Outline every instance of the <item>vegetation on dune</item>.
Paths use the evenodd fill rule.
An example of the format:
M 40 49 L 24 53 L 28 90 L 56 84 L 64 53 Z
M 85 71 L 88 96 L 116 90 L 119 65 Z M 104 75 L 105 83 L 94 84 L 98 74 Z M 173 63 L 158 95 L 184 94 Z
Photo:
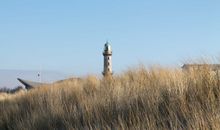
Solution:
M 24 94 L 15 96 L 16 98 L 7 99 L 0 101 L 0 129 L 30 130 L 39 129 L 39 130 L 56 129 L 62 130 L 63 129 L 147 129 L 151 130 L 156 129 L 220 129 L 220 77 L 216 74 L 211 73 L 208 69 L 190 72 L 183 72 L 180 70 L 174 70 L 158 68 L 147 69 L 143 67 L 129 70 L 120 75 L 115 76 L 111 78 L 101 79 L 91 76 L 81 80 L 68 80 L 51 85 L 31 90 Z
M 11 88 L 5 88 L 7 87 L 0 88 L 0 93 L 4 93 L 13 94 L 24 89 L 23 88 L 22 86 L 18 86 L 18 87 L 10 89 Z

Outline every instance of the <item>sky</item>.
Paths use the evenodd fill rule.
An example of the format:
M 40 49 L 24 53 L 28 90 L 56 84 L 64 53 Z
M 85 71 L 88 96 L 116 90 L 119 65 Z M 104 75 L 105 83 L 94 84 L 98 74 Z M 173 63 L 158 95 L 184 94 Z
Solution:
M 109 40 L 113 49 L 113 69 L 117 74 L 125 70 L 130 67 L 140 64 L 178 65 L 188 59 L 200 58 L 202 56 L 220 57 L 220 0 L 61 0 L 6 0 L 0 2 L 0 69 L 27 70 L 51 70 L 65 73 L 78 75 L 95 74 L 100 74 L 103 69 L 103 58 L 102 53 L 105 42 Z

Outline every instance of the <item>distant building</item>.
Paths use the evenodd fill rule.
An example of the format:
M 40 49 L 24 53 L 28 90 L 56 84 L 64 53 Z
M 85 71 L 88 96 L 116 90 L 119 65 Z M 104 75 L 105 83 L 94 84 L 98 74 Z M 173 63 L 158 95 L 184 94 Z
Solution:
M 103 74 L 104 76 L 108 76 L 113 74 L 112 67 L 112 50 L 110 45 L 107 41 L 106 44 L 105 44 L 103 53 L 104 59 L 104 67 Z
M 209 69 L 210 71 L 219 72 L 220 72 L 220 64 L 184 64 L 182 67 L 183 70 L 186 71 L 193 71 L 198 70 Z
M 25 80 L 18 78 L 17 80 L 24 85 L 27 90 L 30 89 L 41 86 L 45 85 L 49 85 L 45 83 L 36 82 Z

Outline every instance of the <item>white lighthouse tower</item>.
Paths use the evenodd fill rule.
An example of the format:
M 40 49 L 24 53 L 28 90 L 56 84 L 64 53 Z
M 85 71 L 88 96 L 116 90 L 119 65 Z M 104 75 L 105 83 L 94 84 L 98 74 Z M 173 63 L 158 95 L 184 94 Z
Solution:
M 104 66 L 103 75 L 106 76 L 111 76 L 113 74 L 112 69 L 112 50 L 110 45 L 107 41 L 106 44 L 104 46 L 103 57 L 104 55 Z

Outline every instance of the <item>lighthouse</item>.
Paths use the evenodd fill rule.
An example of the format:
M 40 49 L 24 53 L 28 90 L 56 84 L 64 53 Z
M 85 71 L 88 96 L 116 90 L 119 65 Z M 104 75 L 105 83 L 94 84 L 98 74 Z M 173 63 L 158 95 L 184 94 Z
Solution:
M 111 76 L 113 74 L 112 69 L 112 50 L 110 45 L 107 41 L 106 44 L 104 46 L 103 57 L 104 55 L 104 65 L 103 76 L 107 77 L 105 76 Z

